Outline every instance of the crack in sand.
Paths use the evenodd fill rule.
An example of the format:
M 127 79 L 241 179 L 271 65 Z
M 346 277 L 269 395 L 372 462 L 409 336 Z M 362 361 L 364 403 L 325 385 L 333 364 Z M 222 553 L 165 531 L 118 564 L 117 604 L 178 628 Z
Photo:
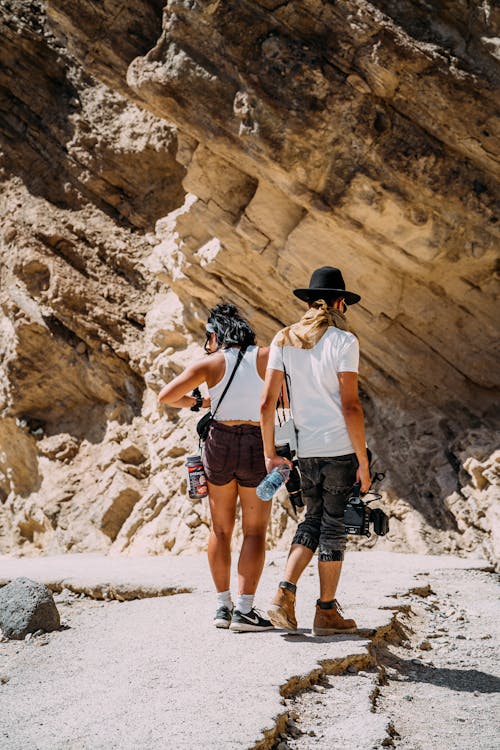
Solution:
M 274 728 L 264 733 L 265 737 L 253 746 L 250 750 L 287 750 L 314 747 L 319 749 L 331 747 L 332 736 L 322 740 L 313 729 L 303 730 L 314 726 L 314 711 L 323 712 L 323 723 L 329 720 L 328 711 L 316 693 L 324 693 L 333 685 L 327 678 L 333 676 L 370 677 L 373 685 L 366 704 L 361 697 L 355 707 L 359 715 L 350 716 L 351 721 L 367 722 L 366 709 L 368 705 L 375 720 L 372 735 L 376 735 L 375 745 L 370 740 L 368 731 L 361 744 L 352 743 L 361 749 L 375 747 L 397 747 L 415 750 L 459 746 L 459 738 L 446 746 L 446 736 L 453 736 L 453 721 L 459 722 L 457 732 L 466 731 L 467 724 L 476 719 L 453 715 L 461 712 L 468 717 L 467 702 L 472 697 L 493 696 L 500 688 L 500 679 L 494 675 L 494 665 L 489 662 L 487 671 L 463 668 L 464 662 L 455 656 L 457 647 L 452 639 L 459 639 L 460 645 L 476 639 L 474 628 L 464 614 L 449 608 L 451 595 L 443 586 L 443 580 L 449 586 L 462 584 L 462 596 L 454 598 L 460 600 L 467 595 L 467 576 L 470 596 L 473 589 L 471 582 L 473 576 L 483 575 L 482 583 L 487 586 L 491 569 L 464 572 L 464 580 L 447 580 L 447 572 L 440 571 L 430 584 L 413 587 L 396 598 L 411 598 L 410 602 L 379 608 L 394 612 L 387 623 L 364 635 L 369 637 L 365 654 L 355 654 L 340 659 L 324 660 L 307 674 L 291 676 L 279 689 L 287 710 L 278 716 Z M 420 740 L 418 728 L 427 724 L 420 720 L 430 705 L 441 715 L 435 722 L 442 723 L 437 738 Z M 485 705 L 480 720 L 485 723 L 482 747 L 493 748 L 493 711 Z M 435 690 L 427 708 L 413 705 L 429 690 Z M 336 721 L 343 710 L 342 702 L 333 702 L 335 716 L 331 713 L 332 705 L 330 700 L 330 714 Z M 480 647 L 480 658 L 488 655 L 488 647 Z M 494 637 L 488 633 L 479 639 L 489 642 Z M 493 627 L 486 617 L 481 623 L 483 627 Z M 440 652 L 442 665 L 434 666 Z M 341 747 L 343 737 L 335 737 Z M 443 664 L 454 664 L 452 670 Z M 346 687 L 337 686 L 338 693 Z M 315 708 L 315 704 L 321 704 L 323 708 Z M 421 682 L 427 687 L 421 691 Z
M 193 588 L 170 586 L 162 587 L 155 584 L 150 587 L 142 585 L 135 586 L 128 584 L 111 585 L 108 583 L 100 583 L 91 585 L 73 584 L 69 581 L 65 581 L 62 583 L 48 583 L 47 585 L 50 590 L 56 593 L 60 593 L 65 590 L 78 595 L 83 594 L 92 599 L 108 601 L 106 600 L 128 601 L 139 599 L 169 596 L 193 592 Z
M 393 607 L 381 607 L 381 609 L 390 609 L 395 611 L 388 623 L 374 630 L 358 630 L 359 639 L 370 637 L 366 654 L 353 654 L 342 658 L 321 660 L 318 666 L 305 675 L 293 675 L 280 688 L 280 693 L 283 699 L 293 698 L 304 692 L 313 690 L 317 686 L 328 676 L 355 674 L 362 670 L 373 669 L 379 667 L 378 656 L 378 649 L 381 643 L 395 642 L 400 643 L 402 639 L 406 640 L 407 634 L 404 625 L 398 620 L 398 616 L 401 612 L 406 613 L 411 609 L 409 605 L 397 605 Z M 277 716 L 275 725 L 272 729 L 264 731 L 264 738 L 256 743 L 250 750 L 273 750 L 278 747 L 282 736 L 287 734 L 287 726 L 299 716 L 296 711 L 287 710 Z M 296 728 L 293 733 L 298 736 Z

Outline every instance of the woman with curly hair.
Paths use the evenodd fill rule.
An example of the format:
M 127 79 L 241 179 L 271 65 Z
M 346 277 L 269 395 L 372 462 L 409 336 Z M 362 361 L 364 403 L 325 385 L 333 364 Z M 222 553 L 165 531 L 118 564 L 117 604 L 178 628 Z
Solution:
M 159 402 L 178 408 L 209 407 L 214 415 L 203 452 L 203 463 L 207 479 L 212 523 L 208 546 L 209 565 L 217 592 L 217 607 L 214 623 L 217 628 L 228 628 L 237 632 L 269 630 L 273 628 L 271 622 L 263 618 L 252 604 L 265 561 L 265 538 L 272 503 L 263 502 L 256 496 L 256 488 L 266 474 L 260 425 L 260 401 L 270 348 L 255 346 L 255 333 L 233 304 L 221 303 L 210 310 L 206 327 L 205 350 L 209 356 L 192 364 L 163 388 L 159 395 Z M 243 540 L 238 561 L 238 597 L 234 607 L 230 589 L 231 540 L 234 527 L 238 496 L 241 504 Z M 189 394 L 202 383 L 206 383 L 210 399 L 197 399 Z M 222 395 L 239 359 L 239 363 L 229 387 L 222 400 Z

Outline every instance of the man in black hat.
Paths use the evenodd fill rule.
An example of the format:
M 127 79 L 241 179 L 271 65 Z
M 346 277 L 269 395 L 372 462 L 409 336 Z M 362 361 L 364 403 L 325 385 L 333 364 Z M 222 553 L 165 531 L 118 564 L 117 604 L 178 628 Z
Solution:
M 363 413 L 358 394 L 358 376 L 359 346 L 356 337 L 347 330 L 345 315 L 348 306 L 359 302 L 360 296 L 347 290 L 340 269 L 327 266 L 314 270 L 308 288 L 294 290 L 295 295 L 308 303 L 308 310 L 299 322 L 280 331 L 272 341 L 261 406 L 261 423 L 267 472 L 285 462 L 275 451 L 274 416 L 277 401 L 286 377 L 289 388 L 291 410 L 297 431 L 298 455 L 306 513 L 303 521 L 299 524 L 291 546 L 285 572 L 268 614 L 274 626 L 296 631 L 295 599 L 297 581 L 317 550 L 320 590 L 312 632 L 317 635 L 352 632 L 356 629 L 355 621 L 343 617 L 335 595 L 344 557 L 346 538 L 343 516 L 347 499 L 355 481 L 361 482 L 361 492 L 367 492 L 371 484 L 365 437 Z

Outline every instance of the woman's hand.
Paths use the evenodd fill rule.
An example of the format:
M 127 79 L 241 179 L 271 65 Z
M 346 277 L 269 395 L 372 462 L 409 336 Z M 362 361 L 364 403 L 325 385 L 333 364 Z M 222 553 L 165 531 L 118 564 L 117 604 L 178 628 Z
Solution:
M 211 404 L 211 400 L 210 397 L 203 397 L 202 408 L 210 408 Z

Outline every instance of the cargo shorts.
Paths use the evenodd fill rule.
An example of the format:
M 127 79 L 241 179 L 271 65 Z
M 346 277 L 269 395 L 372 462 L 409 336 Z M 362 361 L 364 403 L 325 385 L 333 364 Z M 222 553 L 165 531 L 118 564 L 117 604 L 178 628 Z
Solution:
M 358 463 L 355 453 L 336 457 L 323 457 L 299 458 L 299 468 L 301 473 L 303 497 L 306 505 L 306 513 L 304 519 L 298 526 L 292 543 L 306 546 L 314 552 L 318 549 L 318 561 L 343 561 L 346 544 L 346 535 L 344 523 L 344 510 L 356 479 Z

